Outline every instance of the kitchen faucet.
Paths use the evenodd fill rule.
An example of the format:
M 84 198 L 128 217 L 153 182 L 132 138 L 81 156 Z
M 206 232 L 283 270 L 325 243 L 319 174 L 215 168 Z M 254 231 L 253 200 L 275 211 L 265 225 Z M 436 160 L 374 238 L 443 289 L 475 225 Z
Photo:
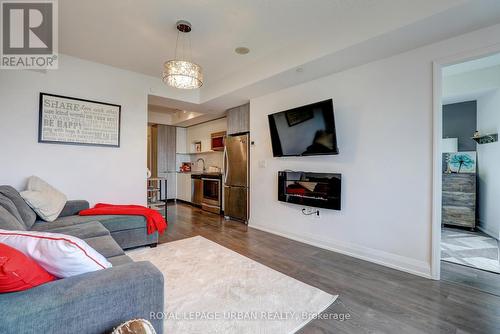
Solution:
M 201 160 L 203 164 L 203 168 L 202 171 L 204 172 L 206 171 L 205 160 L 202 158 L 198 158 L 196 161 L 196 163 Z

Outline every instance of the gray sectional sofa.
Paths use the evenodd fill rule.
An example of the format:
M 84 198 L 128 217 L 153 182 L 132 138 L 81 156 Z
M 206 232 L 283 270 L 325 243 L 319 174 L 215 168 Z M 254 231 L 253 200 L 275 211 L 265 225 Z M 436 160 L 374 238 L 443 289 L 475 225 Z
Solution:
M 60 233 L 77 237 L 84 240 L 112 263 L 113 267 L 98 271 L 57 280 L 25 291 L 0 294 L 0 333 L 107 333 L 120 324 L 134 318 L 150 319 L 150 312 L 163 312 L 164 282 L 162 273 L 149 262 L 134 262 L 124 253 L 123 249 L 146 245 L 157 245 L 158 234 L 147 235 L 145 218 L 135 216 L 77 216 L 80 210 L 88 208 L 87 201 L 68 201 L 59 218 L 55 221 L 49 223 L 37 220 L 36 214 L 27 205 L 16 190 L 9 186 L 0 186 L 0 229 L 11 230 L 30 230 Z M 162 333 L 163 325 L 160 320 L 150 320 L 158 333 Z
M 89 202 L 81 200 L 75 200 L 67 202 L 65 207 L 58 218 L 53 222 L 48 223 L 37 219 L 30 230 L 52 232 L 64 234 L 64 228 L 78 226 L 83 223 L 98 221 L 108 230 L 113 238 L 123 250 L 147 245 L 152 246 L 156 246 L 158 242 L 158 233 L 147 234 L 146 220 L 143 216 L 123 215 L 106 215 L 84 216 L 78 216 L 79 211 L 89 208 Z M 60 233 L 54 230 L 55 226 L 62 229 Z M 86 227 L 80 226 L 81 231 L 88 228 L 84 225 Z M 1 190 L 3 186 L 0 186 L 0 195 Z

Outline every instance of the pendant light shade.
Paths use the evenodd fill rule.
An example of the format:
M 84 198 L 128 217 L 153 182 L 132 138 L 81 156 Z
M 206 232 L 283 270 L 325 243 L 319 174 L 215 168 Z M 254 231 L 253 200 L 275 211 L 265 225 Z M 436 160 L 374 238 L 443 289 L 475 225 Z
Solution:
M 188 61 L 182 60 L 170 60 L 164 63 L 164 69 L 162 77 L 163 82 L 173 87 L 181 89 L 195 89 L 201 87 L 203 83 L 203 79 L 202 70 L 200 66 L 194 63 Z
M 184 35 L 191 31 L 191 24 L 186 21 L 182 20 L 177 22 L 177 28 L 178 32 L 175 50 L 175 59 L 165 62 L 162 77 L 163 82 L 173 87 L 181 89 L 195 89 L 202 86 L 203 82 L 202 67 L 189 60 L 191 53 L 190 46 L 190 42 L 189 40 L 188 54 L 189 58 L 187 60 L 184 44 L 186 43 L 181 40 L 182 57 L 178 57 L 178 50 L 179 38 L 181 34 Z

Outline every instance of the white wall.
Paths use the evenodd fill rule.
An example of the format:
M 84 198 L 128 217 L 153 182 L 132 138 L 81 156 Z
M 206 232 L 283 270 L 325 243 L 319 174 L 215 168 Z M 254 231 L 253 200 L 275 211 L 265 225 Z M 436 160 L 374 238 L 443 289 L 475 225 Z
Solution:
M 251 149 L 251 202 L 250 225 L 265 230 L 403 270 L 430 277 L 431 247 L 432 166 L 432 61 L 455 54 L 500 43 L 500 25 L 492 27 L 361 66 L 251 100 L 250 129 L 252 139 L 256 143 Z M 266 115 L 274 112 L 333 97 L 340 155 L 327 157 L 273 158 Z M 325 172 L 339 172 L 343 174 L 342 211 L 321 210 L 320 219 L 303 216 L 300 211 L 302 207 L 277 201 L 277 171 L 285 169 Z
M 497 203 L 500 198 L 500 175 L 499 171 L 500 165 L 500 142 L 477 145 L 478 163 L 478 172 L 479 190 L 478 194 L 479 202 L 479 224 L 481 229 L 488 234 L 496 239 L 500 239 L 500 205 Z M 477 125 L 478 131 L 483 134 L 498 133 L 500 129 L 500 88 L 488 94 L 480 97 L 477 101 Z
M 9 184 L 19 189 L 24 189 L 27 176 L 38 175 L 65 193 L 72 199 L 86 199 L 94 203 L 100 201 L 116 203 L 129 203 L 146 204 L 146 183 L 147 94 L 152 89 L 161 90 L 161 80 L 68 56 L 60 55 L 60 68 L 45 73 L 30 71 L 0 70 L 0 184 Z M 122 105 L 121 134 L 121 147 L 117 148 L 48 144 L 38 143 L 38 104 L 40 92 L 44 92 L 118 104 Z

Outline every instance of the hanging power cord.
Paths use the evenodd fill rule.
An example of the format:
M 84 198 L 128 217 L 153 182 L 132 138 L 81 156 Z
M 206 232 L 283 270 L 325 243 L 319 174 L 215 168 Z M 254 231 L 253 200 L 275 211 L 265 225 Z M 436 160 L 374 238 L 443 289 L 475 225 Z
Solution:
M 308 212 L 309 211 L 305 208 L 302 209 L 302 214 L 307 215 L 305 216 L 315 215 L 319 216 L 319 210 L 311 210 Z

